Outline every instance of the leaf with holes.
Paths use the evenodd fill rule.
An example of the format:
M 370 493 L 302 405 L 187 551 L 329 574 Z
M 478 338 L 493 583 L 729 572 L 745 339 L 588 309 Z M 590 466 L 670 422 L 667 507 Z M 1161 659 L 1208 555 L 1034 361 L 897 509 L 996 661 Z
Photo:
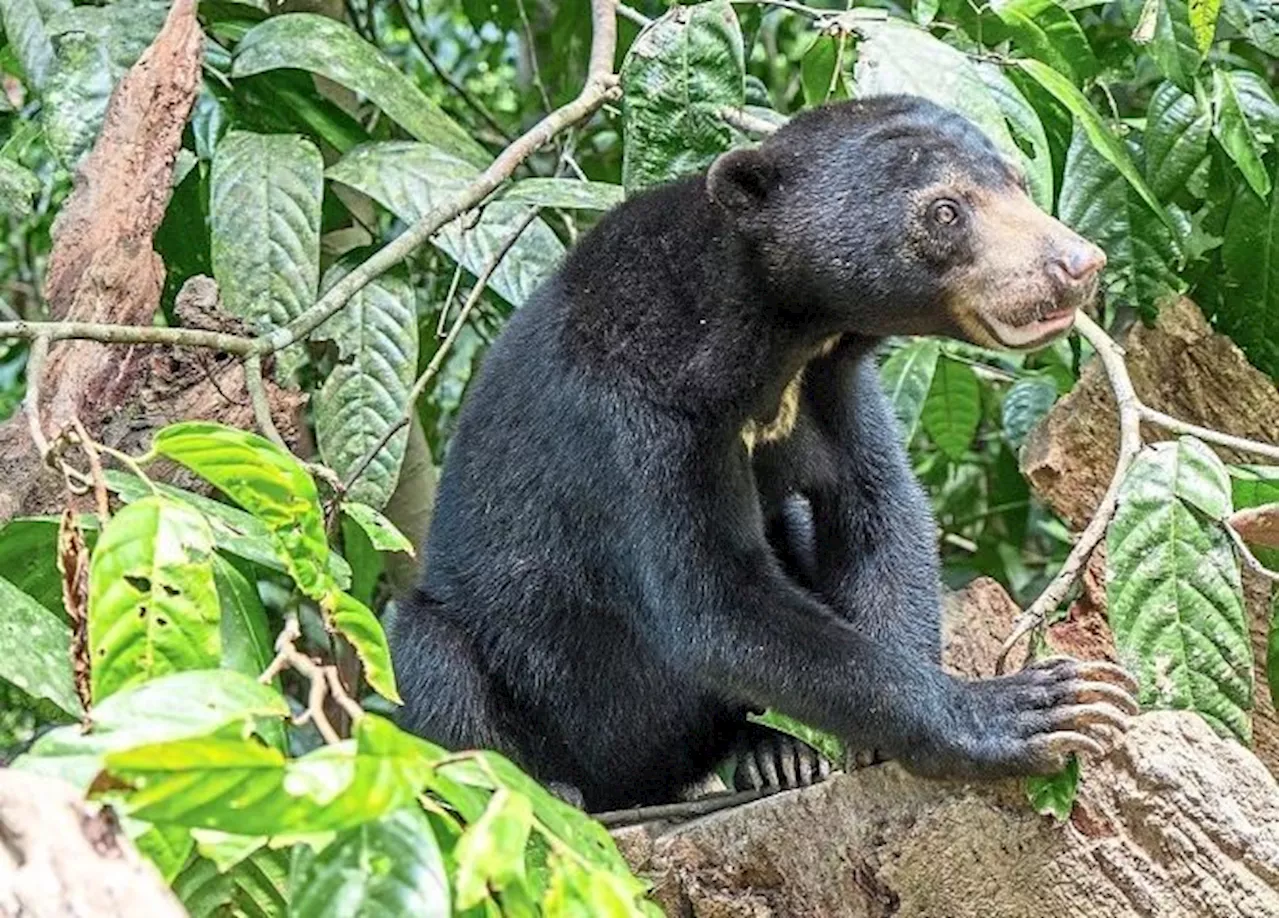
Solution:
M 323 76 L 369 99 L 413 137 L 481 168 L 488 165 L 491 155 L 377 49 L 340 21 L 308 12 L 273 16 L 252 29 L 237 43 L 231 77 L 238 79 L 277 69 L 303 70 Z
M 120 510 L 101 533 L 90 563 L 89 643 L 93 700 L 101 701 L 122 688 L 168 673 L 216 667 L 220 664 L 220 610 L 213 572 L 213 538 L 202 516 L 183 505 L 157 497 L 139 501 Z
M 84 791 L 101 768 L 104 754 L 147 744 L 200 737 L 223 731 L 241 732 L 260 727 L 263 722 L 277 722 L 291 712 L 284 698 L 275 690 L 246 675 L 222 668 L 171 674 L 124 689 L 94 705 L 92 725 L 88 734 L 78 725 L 58 728 L 41 735 L 26 753 L 13 762 L 14 768 L 57 777 Z
M 1097 149 L 1081 130 L 1077 130 L 1068 151 L 1058 217 L 1077 232 L 1101 246 L 1108 256 L 1103 283 L 1119 285 L 1108 289 L 1124 294 L 1144 314 L 1153 316 L 1157 302 L 1182 288 L 1182 283 L 1176 273 L 1178 250 L 1172 234 L 1152 213 L 1121 174 Z
M 283 327 L 316 300 L 319 271 L 321 204 L 323 192 L 323 160 L 312 142 L 297 135 L 271 135 L 232 131 L 216 147 L 210 179 L 211 260 L 222 306 L 230 313 L 249 321 L 258 332 Z M 287 375 L 295 371 L 304 357 L 300 345 L 276 355 Z
M 384 515 L 369 505 L 351 501 L 342 501 L 341 511 L 361 528 L 374 549 L 385 552 L 403 552 L 410 555 L 414 554 L 413 543 Z
M 532 829 L 533 817 L 532 805 L 529 798 L 501 787 L 493 795 L 482 817 L 466 828 L 454 849 L 453 856 L 457 864 L 456 893 L 458 909 L 466 909 L 479 905 L 492 891 L 500 891 L 511 885 L 523 885 L 525 881 L 525 850 Z
M 120 797 L 130 816 L 156 823 L 211 829 L 239 834 L 269 836 L 307 832 L 340 831 L 368 822 L 409 804 L 429 784 L 435 764 L 446 754 L 441 749 L 405 733 L 377 715 L 367 714 L 356 723 L 356 739 L 322 747 L 296 759 L 287 759 L 277 750 L 246 739 L 214 736 L 141 746 L 106 755 L 107 772 L 130 787 Z M 190 793 L 192 785 L 202 788 L 199 794 Z
M 346 918 L 353 915 L 373 914 L 426 916 L 447 916 L 451 913 L 448 880 L 439 846 L 426 815 L 415 805 L 388 814 L 377 820 L 344 831 L 315 855 L 308 849 L 301 854 L 291 886 L 295 891 L 289 906 L 291 915 L 309 918 Z
M 954 461 L 962 458 L 976 434 L 981 417 L 981 398 L 978 380 L 972 369 L 965 364 L 944 357 L 938 364 L 929 392 L 921 411 L 921 420 L 926 431 L 943 453 Z
M 413 222 L 434 208 L 450 202 L 477 174 L 475 167 L 427 144 L 391 141 L 366 145 L 352 151 L 327 170 L 329 178 L 369 196 L 405 222 Z M 485 207 L 473 227 L 468 221 L 453 221 L 432 237 L 432 243 L 476 276 L 481 274 L 530 212 L 528 205 L 499 199 Z M 490 278 L 487 286 L 514 306 L 520 306 L 558 265 L 565 247 L 540 217 L 525 228 Z
M 1190 437 L 1159 444 L 1142 451 L 1128 472 L 1121 487 L 1118 509 L 1107 533 L 1107 590 L 1109 617 L 1122 662 L 1139 677 L 1141 704 L 1150 707 L 1196 710 L 1217 732 L 1249 742 L 1252 699 L 1252 659 L 1238 564 L 1229 538 L 1203 508 L 1215 511 L 1230 506 L 1231 495 L 1226 470 L 1210 449 Z
M 607 211 L 623 201 L 623 189 L 621 185 L 606 182 L 534 177 L 520 180 L 507 186 L 497 195 L 498 199 L 508 202 L 517 202 L 544 208 L 548 207 L 576 210 Z
M 326 567 L 330 555 L 315 482 L 294 456 L 259 435 L 213 423 L 196 421 L 170 425 L 155 434 L 153 451 L 182 465 L 210 483 L 262 522 L 272 535 L 292 577 L 309 597 L 318 599 L 324 596 L 329 584 Z
M 1176 84 L 1165 81 L 1151 95 L 1143 141 L 1146 164 L 1146 175 L 1153 193 L 1163 200 L 1168 200 L 1185 188 L 1188 180 L 1207 157 L 1211 123 L 1210 113 L 1202 107 L 1196 95 L 1183 92 Z
M 632 44 L 621 66 L 624 125 L 622 182 L 628 193 L 702 171 L 731 146 L 732 133 L 717 113 L 722 107 L 741 108 L 745 102 L 745 72 L 743 40 L 739 23 L 728 0 L 715 0 L 694 6 L 677 6 L 645 27 Z
M 169 8 L 168 0 L 124 0 L 107 6 L 76 5 L 47 18 L 47 30 L 54 52 L 42 95 L 42 121 L 49 146 L 64 167 L 72 169 L 92 145 L 103 123 L 111 94 L 116 84 L 158 34 Z
M 909 442 L 913 438 L 920 419 L 920 414 L 931 387 L 938 361 L 940 350 L 938 341 L 930 339 L 913 340 L 896 351 L 881 366 L 881 383 L 902 428 L 905 441 Z
M 1020 60 L 1013 62 L 1030 76 L 1070 111 L 1087 141 L 1104 160 L 1112 165 L 1158 218 L 1172 231 L 1172 221 L 1146 183 L 1119 137 L 1114 134 L 1085 96 L 1065 78 L 1038 60 Z M 1071 185 L 1064 177 L 1064 191 Z
M 340 591 L 332 591 L 321 603 L 330 623 L 354 648 L 364 668 L 365 679 L 376 692 L 392 702 L 400 704 L 402 700 L 398 694 L 385 632 L 377 618 L 368 608 L 348 594 Z
M 363 459 L 403 420 L 405 411 L 413 409 L 408 400 L 418 366 L 418 327 L 414 290 L 403 270 L 397 269 L 380 275 L 355 294 L 344 307 L 312 333 L 312 340 L 330 340 L 337 346 L 338 358 L 315 399 L 314 420 L 318 445 L 324 463 L 349 485 L 348 495 L 378 508 L 385 506 L 398 482 L 408 434 L 407 424 L 390 437 L 366 466 Z M 324 286 L 328 289 L 363 259 L 365 252 L 336 264 L 326 273 Z
M 83 710 L 76 692 L 70 654 L 71 630 L 62 619 L 4 578 L 0 578 L 0 642 L 0 680 L 6 680 L 33 697 L 47 699 L 72 717 L 80 717 Z
M 1222 278 L 1225 291 L 1214 317 L 1214 325 L 1220 332 L 1228 335 L 1247 355 L 1252 362 L 1275 378 L 1280 361 L 1277 349 L 1280 316 L 1273 306 L 1280 297 L 1280 185 L 1273 187 L 1268 199 L 1260 199 L 1248 188 L 1241 184 L 1232 200 L 1223 234 L 1224 238 L 1221 250 Z
M 1016 450 L 1022 446 L 1030 432 L 1050 410 L 1058 398 L 1058 390 L 1053 380 L 1045 375 L 1019 379 L 1006 393 L 1001 407 L 1002 429 L 1005 440 Z

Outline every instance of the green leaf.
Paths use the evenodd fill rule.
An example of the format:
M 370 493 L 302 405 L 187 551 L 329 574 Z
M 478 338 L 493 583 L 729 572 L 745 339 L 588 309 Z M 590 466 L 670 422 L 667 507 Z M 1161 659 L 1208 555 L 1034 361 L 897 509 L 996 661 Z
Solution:
M 1077 232 L 1101 246 L 1109 257 L 1103 279 L 1114 284 L 1145 314 L 1152 315 L 1158 301 L 1181 289 L 1182 284 L 1175 270 L 1179 254 L 1173 236 L 1163 223 L 1159 222 L 1125 179 L 1088 139 L 1083 131 L 1077 130 L 1068 151 L 1059 206 L 1059 218 Z
M 248 740 L 218 736 L 147 745 L 108 754 L 105 765 L 111 774 L 134 787 L 122 797 L 130 816 L 153 822 L 213 829 L 237 834 L 271 836 L 304 832 L 340 831 L 368 822 L 410 804 L 431 779 L 433 766 L 445 754 L 435 746 L 404 733 L 375 715 L 365 714 L 357 723 L 355 740 L 322 747 L 299 758 L 288 760 L 277 750 Z
M 606 211 L 621 203 L 624 196 L 622 186 L 608 182 L 588 181 L 554 178 L 526 178 L 507 186 L 496 196 L 501 200 L 512 203 L 520 203 L 543 208 L 556 208 L 598 211 Z
M 992 98 L 1001 111 L 1018 151 L 1026 177 L 1030 196 L 1041 209 L 1052 212 L 1054 199 L 1054 171 L 1051 150 L 1040 115 L 1014 83 L 1005 74 L 1003 68 L 990 63 L 977 63 L 976 69 Z
M 1237 165 L 1250 187 L 1259 198 L 1266 199 L 1271 188 L 1271 178 L 1267 167 L 1262 160 L 1266 147 L 1265 142 L 1253 130 L 1246 118 L 1235 71 L 1214 70 L 1213 78 L 1214 135 L 1228 155 Z
M 57 543 L 60 518 L 55 516 L 42 517 L 21 517 L 12 519 L 0 527 L 0 570 L 11 584 L 60 618 L 65 620 L 62 592 L 62 579 L 57 567 Z M 76 520 L 82 531 L 96 527 L 96 519 L 84 514 Z
M 290 851 L 286 850 L 259 849 L 225 872 L 220 872 L 217 865 L 204 857 L 192 858 L 173 883 L 174 890 L 192 918 L 284 918 L 288 907 Z
M 263 836 L 250 836 L 227 833 L 208 829 L 192 829 L 188 831 L 195 843 L 196 850 L 201 857 L 210 859 L 221 873 L 225 873 L 263 847 L 269 840 Z
M 328 177 L 370 197 L 409 224 L 434 208 L 451 201 L 478 173 L 472 166 L 426 144 L 403 142 L 382 142 L 357 148 L 327 170 Z M 469 229 L 454 220 L 431 238 L 433 244 L 478 277 L 529 213 L 525 204 L 499 200 L 485 207 L 477 223 Z M 542 219 L 535 219 L 522 233 L 489 279 L 488 286 L 515 307 L 523 303 L 540 283 L 557 268 L 565 248 Z
M 171 674 L 124 689 L 94 706 L 91 731 L 85 734 L 80 726 L 61 727 L 44 734 L 35 741 L 28 752 L 12 764 L 16 768 L 57 777 L 85 790 L 100 770 L 105 753 L 147 744 L 206 736 L 221 731 L 248 730 L 263 719 L 277 720 L 290 714 L 288 704 L 276 690 L 242 674 L 228 670 L 207 670 Z
M 1200 57 L 1203 59 L 1207 54 L 1214 39 L 1222 0 L 1187 0 L 1190 25 Z
M 1002 429 L 1005 439 L 1015 450 L 1021 447 L 1031 431 L 1049 411 L 1057 401 L 1058 393 L 1056 385 L 1051 378 L 1043 376 L 1021 378 L 1007 391 L 1002 404 Z
M 52 64 L 53 48 L 44 21 L 55 13 L 71 8 L 71 0 L 43 0 L 39 3 L 34 0 L 0 0 L 0 25 L 9 45 L 13 50 L 32 88 L 38 91 L 42 89 Z
M 748 720 L 764 725 L 804 742 L 824 756 L 837 769 L 844 767 L 846 756 L 846 746 L 839 738 L 789 717 L 774 710 L 768 710 L 762 715 L 748 714 Z
M 1277 24 L 1280 17 L 1280 9 L 1273 0 L 1222 0 L 1221 9 L 1222 19 L 1230 24 L 1248 43 L 1273 58 L 1280 54 L 1280 29 Z
M 1024 154 L 1010 133 L 1006 111 L 1016 111 L 1015 125 L 1028 127 L 1027 112 L 1010 93 L 1017 90 L 992 76 L 986 76 L 961 52 L 935 38 L 927 32 L 905 23 L 890 20 L 883 22 L 862 22 L 858 27 L 868 36 L 859 46 L 854 76 L 854 95 L 861 97 L 900 93 L 917 95 L 963 115 L 977 125 L 1010 161 L 1024 163 L 1035 201 L 1046 210 L 1052 204 L 1052 176 L 1047 149 L 1033 157 Z M 999 83 L 999 89 L 988 88 Z
M 236 79 L 281 68 L 304 70 L 332 80 L 370 100 L 413 137 L 478 167 L 487 166 L 492 156 L 377 49 L 340 21 L 306 12 L 273 16 L 250 30 L 237 45 L 231 75 Z
M 1053 0 L 998 0 L 991 5 L 997 15 L 1012 33 L 1015 45 L 1026 54 L 1043 62 L 1068 77 L 1076 84 L 1096 74 L 1100 66 L 1086 37 L 1072 13 Z
M 1143 144 L 1145 153 L 1147 178 L 1153 193 L 1163 200 L 1168 200 L 1185 188 L 1189 179 L 1207 158 L 1211 121 L 1210 113 L 1203 108 L 1195 95 L 1183 92 L 1176 84 L 1166 81 L 1161 84 L 1152 95 L 1148 108 Z
M 1038 61 L 1022 59 L 1011 62 L 1022 69 L 1071 112 L 1088 141 L 1101 157 L 1117 169 L 1142 200 L 1163 223 L 1173 232 L 1172 221 L 1143 179 L 1121 141 L 1106 125 L 1086 97 L 1067 80 L 1051 68 Z M 1064 192 L 1069 185 L 1064 179 Z
M 335 591 L 322 602 L 332 626 L 348 640 L 359 657 L 364 668 L 365 677 L 370 687 L 385 698 L 397 704 L 402 703 L 396 688 L 395 678 L 385 633 L 376 616 L 364 605 L 346 593 Z
M 341 505 L 342 512 L 358 525 L 368 538 L 372 547 L 379 551 L 390 552 L 403 552 L 410 555 L 414 554 L 414 544 L 388 519 L 381 513 L 369 505 L 353 501 L 344 501 Z
M 166 883 L 172 882 L 187 860 L 194 846 L 190 831 L 182 827 L 166 826 L 162 827 L 137 824 L 147 828 L 139 834 L 131 838 L 137 849 L 154 864 Z
M 940 350 L 938 342 L 932 339 L 921 339 L 912 341 L 895 351 L 881 366 L 881 383 L 901 425 L 905 442 L 911 442 L 919 423 L 921 411 L 928 396 L 937 366 Z
M 928 395 L 921 410 L 921 420 L 926 431 L 946 456 L 953 460 L 962 458 L 976 434 L 981 417 L 981 400 L 979 383 L 972 369 L 967 365 L 944 357 L 937 366 Z
M 1078 791 L 1080 768 L 1078 757 L 1071 755 L 1065 768 L 1059 773 L 1048 776 L 1030 776 L 1025 779 L 1025 787 L 1028 800 L 1037 813 L 1044 815 L 1052 815 L 1057 822 L 1062 823 L 1069 819 Z
M 1244 186 L 1238 189 L 1227 217 L 1221 251 L 1223 294 L 1213 316 L 1214 327 L 1230 337 L 1246 354 L 1253 363 L 1276 379 L 1278 364 L 1277 340 L 1280 321 L 1274 305 L 1280 298 L 1280 242 L 1278 235 L 1280 187 L 1273 187 L 1268 200 L 1260 199 Z
M 1273 611 L 1268 631 L 1266 658 L 1266 670 L 1273 706 L 1280 706 L 1280 697 L 1278 697 L 1278 688 L 1280 688 L 1280 620 L 1278 616 L 1280 612 L 1280 606 L 1273 603 Z
M 532 805 L 528 798 L 501 787 L 493 795 L 482 817 L 466 829 L 454 849 L 453 856 L 457 863 L 456 884 L 456 905 L 462 909 L 474 907 L 487 897 L 490 889 L 498 892 L 512 884 L 523 884 L 525 880 L 525 849 L 532 829 L 533 815 Z
M 215 554 L 213 562 L 214 580 L 220 606 L 220 631 L 222 650 L 222 666 L 255 678 L 264 672 L 274 657 L 273 640 L 265 609 L 259 597 L 256 586 L 226 559 Z M 285 749 L 285 736 L 283 725 L 275 722 L 264 722 L 260 731 L 266 740 L 278 748 Z
M 349 918 L 361 915 L 394 915 L 447 918 L 451 914 L 448 882 L 440 849 L 427 817 L 415 806 L 394 811 L 379 819 L 345 831 L 315 856 L 306 859 L 294 875 L 289 914 L 298 918 Z
M 1190 19 L 1189 0 L 1147 0 L 1135 38 L 1143 42 L 1149 34 L 1151 57 L 1165 77 L 1185 90 L 1191 90 L 1202 56 Z
M 201 516 L 183 505 L 154 496 L 124 507 L 113 517 L 100 536 L 90 561 L 88 634 L 93 698 L 98 702 L 125 687 L 168 673 L 216 667 L 220 664 L 219 602 L 214 582 L 212 534 Z
M 71 629 L 57 616 L 4 578 L 0 578 L 0 642 L 0 679 L 6 680 L 33 697 L 48 699 L 75 719 L 81 716 L 82 707 L 76 692 L 70 654 Z
M 238 508 L 202 495 L 161 483 L 148 484 L 135 476 L 108 468 L 105 472 L 106 484 L 126 502 L 134 502 L 158 492 L 169 499 L 187 504 L 203 515 L 213 532 L 218 550 L 280 573 L 290 573 L 290 567 L 284 550 L 271 530 L 258 518 Z M 344 590 L 350 585 L 352 573 L 344 558 L 331 551 L 328 556 L 327 572 Z M 0 562 L 3 558 L 4 542 L 0 540 Z
M 622 64 L 624 132 L 622 182 L 628 194 L 707 169 L 716 156 L 730 148 L 733 133 L 717 114 L 722 107 L 740 108 L 745 102 L 743 33 L 728 0 L 714 0 L 694 6 L 676 6 L 647 26 L 633 42 Z
M 284 326 L 312 304 L 316 298 L 319 272 L 321 205 L 323 193 L 323 160 L 312 142 L 298 135 L 271 135 L 232 131 L 216 146 L 210 181 L 211 258 L 221 304 L 228 313 L 246 319 L 259 333 Z M 276 355 L 286 375 L 292 375 L 304 357 L 300 345 Z
M 399 479 L 408 433 L 407 424 L 390 437 L 366 466 L 363 460 L 405 416 L 418 365 L 418 329 L 415 293 L 403 269 L 393 269 L 370 282 L 312 334 L 312 340 L 330 340 L 337 346 L 338 360 L 314 400 L 316 436 L 322 459 L 345 483 L 359 470 L 347 493 L 354 499 L 380 508 L 387 503 Z M 325 276 L 324 288 L 331 287 L 363 259 L 360 253 L 331 267 Z
M 1232 490 L 1232 507 L 1237 510 L 1280 502 L 1280 469 L 1270 466 L 1246 465 L 1234 465 L 1228 467 Z
M 170 425 L 155 434 L 153 452 L 179 463 L 206 480 L 266 525 L 298 586 L 312 598 L 321 598 L 327 589 L 326 567 L 329 554 L 322 512 L 315 483 L 296 458 L 263 437 L 214 423 L 195 421 Z
M 801 59 L 800 74 L 802 87 L 806 104 L 812 106 L 823 104 L 828 101 L 849 99 L 850 94 L 846 79 L 845 69 L 853 55 L 847 36 L 818 33 L 814 37 L 812 43 Z
M 11 159 L 0 156 L 0 212 L 7 213 L 18 219 L 24 218 L 32 212 L 32 200 L 39 192 L 42 186 L 37 176 Z
M 63 166 L 71 170 L 93 143 L 102 124 L 113 87 L 159 32 L 169 8 L 167 0 L 121 0 L 107 7 L 77 6 L 56 14 L 47 20 L 47 29 L 55 54 L 42 97 L 42 117 L 47 142 Z
M 1249 742 L 1252 698 L 1252 659 L 1237 562 L 1230 540 L 1214 519 L 1206 519 L 1199 508 L 1218 509 L 1231 503 L 1226 471 L 1210 449 L 1186 436 L 1177 442 L 1159 443 L 1141 452 L 1122 483 L 1118 508 L 1107 534 L 1107 590 L 1109 617 L 1122 661 L 1140 678 L 1140 700 L 1145 706 L 1196 710 L 1217 732 Z

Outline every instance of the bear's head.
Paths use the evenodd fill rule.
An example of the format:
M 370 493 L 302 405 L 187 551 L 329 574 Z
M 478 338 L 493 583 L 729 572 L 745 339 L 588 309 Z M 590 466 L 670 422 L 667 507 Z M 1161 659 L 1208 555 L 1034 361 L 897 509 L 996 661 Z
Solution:
M 1100 249 L 1036 207 L 1027 194 L 1024 177 L 971 121 L 929 102 L 908 96 L 882 96 L 817 108 L 796 117 L 756 149 L 735 150 L 718 158 L 707 175 L 707 192 L 756 253 L 765 284 L 784 307 L 821 315 L 835 328 L 867 334 L 947 334 L 987 346 L 1026 348 L 1040 345 L 1071 328 L 1076 310 L 1092 302 L 1105 256 Z

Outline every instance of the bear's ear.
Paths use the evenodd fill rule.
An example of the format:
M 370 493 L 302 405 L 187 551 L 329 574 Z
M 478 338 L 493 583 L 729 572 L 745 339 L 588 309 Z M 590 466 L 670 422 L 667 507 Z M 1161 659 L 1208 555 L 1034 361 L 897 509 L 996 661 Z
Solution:
M 706 185 L 709 196 L 716 203 L 730 211 L 748 211 L 761 204 L 778 182 L 777 168 L 769 157 L 758 148 L 734 150 L 720 155 L 712 164 L 707 176 Z

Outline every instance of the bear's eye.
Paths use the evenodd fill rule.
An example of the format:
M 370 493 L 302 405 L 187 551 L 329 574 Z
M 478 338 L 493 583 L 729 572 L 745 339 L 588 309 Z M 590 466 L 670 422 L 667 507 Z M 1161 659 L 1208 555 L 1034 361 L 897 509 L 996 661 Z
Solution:
M 939 224 L 944 225 L 949 225 L 954 223 L 959 217 L 959 209 L 957 204 L 951 200 L 943 199 L 933 203 L 931 207 L 931 214 L 934 221 Z

